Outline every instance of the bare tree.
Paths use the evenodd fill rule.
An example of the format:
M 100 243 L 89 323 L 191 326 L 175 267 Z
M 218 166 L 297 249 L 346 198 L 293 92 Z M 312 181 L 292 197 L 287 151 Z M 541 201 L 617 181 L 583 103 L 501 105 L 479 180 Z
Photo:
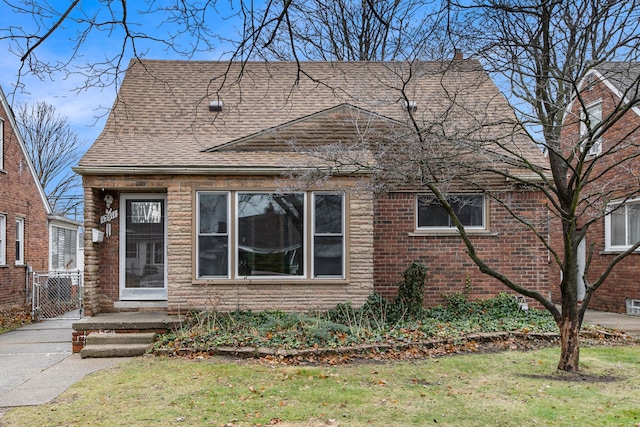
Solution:
M 350 61 L 375 61 L 404 59 L 418 57 L 427 58 L 439 53 L 430 51 L 437 45 L 433 41 L 443 34 L 444 25 L 439 25 L 439 19 L 442 15 L 432 13 L 437 5 L 434 1 L 416 0 L 401 1 L 393 0 L 315 0 L 283 2 L 281 9 L 266 8 L 261 14 L 244 13 L 245 28 L 250 29 L 249 34 L 260 35 L 253 44 L 264 47 L 254 53 L 258 56 L 283 60 L 299 60 L 304 59 Z M 272 25 L 264 27 L 265 13 L 272 13 L 271 19 L 267 19 Z
M 71 170 L 71 166 L 77 164 L 80 154 L 81 143 L 76 132 L 70 126 L 67 118 L 58 114 L 53 106 L 44 102 L 39 102 L 35 104 L 21 104 L 18 108 L 17 120 L 29 155 L 41 184 L 55 214 L 64 215 L 75 213 L 82 203 L 82 197 L 78 197 L 82 190 L 80 177 Z
M 640 10 L 638 2 L 558 1 L 522 1 L 515 2 L 494 1 L 467 3 L 448 2 L 446 9 L 451 37 L 476 56 L 494 77 L 515 109 L 515 118 L 505 111 L 500 122 L 490 112 L 472 108 L 465 99 L 473 96 L 472 83 L 450 86 L 441 81 L 450 103 L 429 119 L 410 112 L 407 120 L 410 130 L 393 137 L 393 143 L 378 145 L 362 138 L 349 147 L 348 153 L 369 149 L 376 153 L 378 189 L 416 188 L 429 190 L 451 217 L 471 258 L 481 271 L 521 294 L 534 299 L 550 311 L 559 327 L 561 338 L 560 370 L 575 371 L 579 369 L 579 335 L 584 315 L 595 291 L 604 284 L 616 265 L 640 246 L 640 240 L 616 256 L 602 269 L 589 269 L 594 253 L 591 247 L 583 273 L 578 270 L 578 248 L 590 229 L 611 213 L 609 201 L 630 199 L 640 195 L 638 158 L 638 128 L 626 128 L 595 157 L 592 152 L 607 131 L 616 127 L 624 116 L 640 103 L 640 74 L 635 70 L 640 52 Z M 561 295 L 561 308 L 556 307 L 549 295 L 516 282 L 495 265 L 480 251 L 456 214 L 457 210 L 447 194 L 457 188 L 475 189 L 483 192 L 506 211 L 549 250 L 552 261 L 561 273 L 558 285 Z M 504 193 L 495 191 L 494 181 L 501 178 L 523 189 L 536 189 L 547 197 L 548 216 L 531 217 L 513 208 Z M 600 119 L 588 110 L 590 99 L 582 93 L 607 79 L 618 84 L 622 94 Z M 351 157 L 339 153 L 340 148 L 325 147 L 312 153 L 343 169 Z M 413 96 L 405 90 L 410 78 L 398 78 L 394 86 L 408 104 Z M 535 152 L 521 147 L 536 144 L 545 151 L 548 160 L 541 162 Z M 610 61 L 627 63 L 627 72 L 609 67 Z M 320 179 L 324 171 L 305 172 L 306 179 Z M 576 136 L 566 130 L 578 126 L 588 130 Z M 592 83 L 584 80 L 596 68 L 598 77 Z M 351 164 L 358 168 L 372 167 L 360 159 Z M 584 296 L 578 296 L 579 280 L 585 283 Z
M 601 221 L 607 213 L 607 203 L 613 199 L 627 199 L 640 193 L 637 182 L 618 179 L 637 175 L 637 148 L 628 150 L 635 145 L 631 137 L 638 129 L 626 129 L 618 140 L 611 141 L 604 152 L 594 158 L 592 149 L 607 131 L 615 126 L 623 116 L 640 102 L 638 72 L 623 80 L 609 73 L 604 66 L 608 61 L 620 61 L 633 64 L 638 61 L 640 36 L 639 3 L 635 1 L 522 1 L 506 3 L 492 0 L 474 2 L 472 6 L 450 2 L 450 11 L 456 14 L 466 35 L 460 34 L 500 83 L 515 109 L 522 128 L 529 132 L 529 138 L 542 146 L 548 154 L 551 176 L 536 168 L 530 168 L 545 184 L 535 186 L 548 196 L 550 214 L 560 223 L 562 242 L 557 244 L 540 235 L 552 254 L 552 259 L 562 273 L 559 285 L 562 297 L 560 310 L 545 296 L 519 289 L 482 263 L 462 234 L 472 256 L 481 269 L 503 281 L 508 286 L 539 301 L 552 313 L 560 329 L 562 349 L 559 370 L 577 370 L 579 365 L 579 334 L 584 314 L 595 291 L 603 284 L 615 265 L 639 246 L 639 241 L 626 251 L 611 259 L 608 267 L 599 272 L 589 271 L 589 262 L 583 275 L 579 278 L 577 257 L 578 247 L 591 227 Z M 611 79 L 621 84 L 622 96 L 598 124 L 590 112 L 582 92 L 585 78 L 593 69 L 598 69 L 602 80 Z M 567 126 L 575 126 L 578 121 L 587 131 L 577 138 L 568 139 Z M 587 286 L 584 298 L 578 299 L 578 281 L 581 277 Z M 527 158 L 516 156 L 523 165 L 527 165 Z M 597 277 L 589 282 L 590 273 L 597 273 Z

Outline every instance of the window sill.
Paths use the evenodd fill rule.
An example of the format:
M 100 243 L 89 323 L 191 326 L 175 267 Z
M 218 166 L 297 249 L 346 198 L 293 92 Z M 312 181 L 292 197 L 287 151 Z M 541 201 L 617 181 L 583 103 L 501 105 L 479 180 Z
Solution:
M 460 235 L 457 229 L 448 230 L 442 229 L 436 230 L 416 230 L 407 234 L 411 237 L 443 237 L 458 236 Z M 494 237 L 498 236 L 498 233 L 490 230 L 481 229 L 475 229 L 471 230 L 466 230 L 467 235 L 479 236 Z
M 0 264 L 0 268 L 7 268 L 10 266 L 7 264 Z
M 15 267 L 20 268 L 26 268 L 27 266 L 27 264 L 20 263 L 16 263 L 15 266 Z
M 626 249 L 606 249 L 599 252 L 600 255 L 618 255 L 621 253 L 626 251 Z M 640 255 L 640 249 L 637 249 L 637 250 L 631 253 L 630 255 Z
M 7 171 L 4 169 L 0 168 L 0 173 L 5 174 L 7 174 Z
M 348 280 L 343 278 L 329 279 L 331 278 L 311 279 L 290 279 L 284 280 L 270 279 L 249 278 L 245 279 L 192 279 L 192 285 L 197 286 L 201 286 L 248 285 L 287 286 L 314 285 L 345 285 L 350 284 Z

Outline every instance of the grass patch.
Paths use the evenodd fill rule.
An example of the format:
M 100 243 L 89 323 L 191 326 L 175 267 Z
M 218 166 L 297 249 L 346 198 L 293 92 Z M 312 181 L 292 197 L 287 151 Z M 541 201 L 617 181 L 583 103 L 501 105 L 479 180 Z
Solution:
M 637 357 L 639 347 L 623 346 L 611 348 L 586 348 L 582 350 L 583 371 L 573 376 L 555 372 L 559 349 L 551 348 L 530 352 L 510 352 L 494 354 L 475 354 L 428 360 L 307 367 L 263 364 L 256 361 L 231 361 L 219 358 L 193 360 L 155 357 L 139 359 L 114 368 L 91 375 L 72 387 L 53 404 L 13 409 L 0 422 L 4 426 L 64 426 L 88 423 L 95 426 L 129 425 L 144 426 L 199 425 L 228 426 L 383 426 L 396 425 L 411 426 L 436 425 L 511 426 L 533 425 L 558 426 L 591 425 L 635 425 L 640 422 L 640 396 L 635 391 L 640 380 L 640 362 Z

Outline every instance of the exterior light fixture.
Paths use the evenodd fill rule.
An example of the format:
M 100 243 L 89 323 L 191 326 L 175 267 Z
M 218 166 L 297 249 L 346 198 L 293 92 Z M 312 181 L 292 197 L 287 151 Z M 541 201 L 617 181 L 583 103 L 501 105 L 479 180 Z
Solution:
M 209 111 L 214 112 L 218 112 L 222 111 L 223 107 L 223 102 L 220 100 L 211 100 L 209 103 Z

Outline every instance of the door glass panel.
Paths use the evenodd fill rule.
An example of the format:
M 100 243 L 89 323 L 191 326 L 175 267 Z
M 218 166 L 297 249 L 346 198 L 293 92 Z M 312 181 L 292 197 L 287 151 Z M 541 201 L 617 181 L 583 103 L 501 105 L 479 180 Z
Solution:
M 125 288 L 163 288 L 165 283 L 164 276 L 164 223 L 163 200 L 148 200 L 126 200 L 126 219 L 125 246 L 126 250 L 125 267 Z

